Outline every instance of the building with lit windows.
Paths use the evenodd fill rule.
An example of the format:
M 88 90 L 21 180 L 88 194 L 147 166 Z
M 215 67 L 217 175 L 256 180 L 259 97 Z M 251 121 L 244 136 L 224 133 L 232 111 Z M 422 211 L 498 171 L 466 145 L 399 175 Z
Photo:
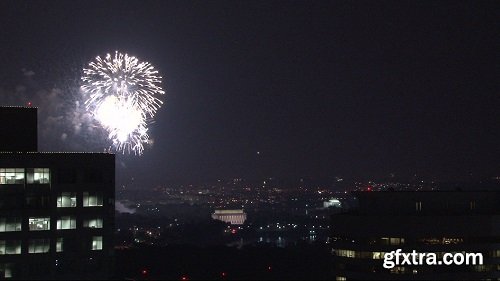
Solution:
M 101 279 L 110 277 L 113 269 L 113 245 L 112 238 L 114 226 L 114 181 L 115 159 L 113 154 L 103 153 L 65 153 L 37 152 L 37 139 L 30 126 L 36 125 L 36 108 L 0 108 L 0 116 L 2 124 L 13 124 L 17 122 L 19 130 L 29 130 L 29 134 L 20 134 L 16 131 L 11 131 L 8 138 L 0 140 L 0 278 L 27 279 Z M 18 140 L 27 137 L 35 138 L 28 140 Z
M 229 223 L 232 225 L 243 225 L 246 220 L 246 216 L 247 216 L 244 210 L 215 210 L 213 214 L 212 213 L 212 218 L 215 220 L 219 220 L 224 222 Z
M 500 191 L 458 191 L 400 192 L 388 191 L 386 192 L 355 192 L 360 207 L 348 212 L 332 216 L 331 233 L 330 239 L 335 270 L 337 280 L 486 280 L 500 280 Z M 482 253 L 485 265 L 455 265 L 415 266 L 403 265 L 388 269 L 383 267 L 384 254 L 401 248 L 404 253 L 410 253 L 414 250 L 421 253 L 436 253 L 439 260 L 446 253 Z

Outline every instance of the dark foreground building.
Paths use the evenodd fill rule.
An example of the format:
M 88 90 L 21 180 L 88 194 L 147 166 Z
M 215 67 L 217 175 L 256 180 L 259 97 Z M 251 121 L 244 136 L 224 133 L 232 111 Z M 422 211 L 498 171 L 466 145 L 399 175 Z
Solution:
M 500 192 L 486 191 L 479 192 L 461 191 L 389 192 L 359 192 L 355 194 L 359 202 L 359 208 L 346 213 L 332 216 L 332 253 L 334 257 L 336 280 L 480 280 L 500 280 Z M 395 266 L 390 269 L 383 268 L 384 254 L 401 248 L 403 253 L 410 253 L 414 250 L 423 253 L 436 253 L 438 259 L 448 252 L 457 253 L 483 253 L 484 265 L 416 265 Z
M 111 277 L 113 268 L 113 245 L 112 238 L 114 226 L 114 184 L 115 158 L 113 154 L 101 153 L 60 153 L 37 152 L 36 125 L 36 108 L 6 108 L 0 107 L 0 111 L 2 138 L 0 142 L 0 278 L 27 279 L 101 279 Z M 17 129 L 13 130 L 11 124 L 16 124 Z

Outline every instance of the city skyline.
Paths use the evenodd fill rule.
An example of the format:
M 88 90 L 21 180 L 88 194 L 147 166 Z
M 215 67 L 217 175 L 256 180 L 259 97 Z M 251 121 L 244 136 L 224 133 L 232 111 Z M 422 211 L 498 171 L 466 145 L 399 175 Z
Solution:
M 463 279 L 500 280 L 500 153 L 498 59 L 500 5 L 499 1 L 331 0 L 299 1 L 107 0 L 64 1 L 0 0 L 0 266 L 0 279 L 221 280 L 444 280 Z

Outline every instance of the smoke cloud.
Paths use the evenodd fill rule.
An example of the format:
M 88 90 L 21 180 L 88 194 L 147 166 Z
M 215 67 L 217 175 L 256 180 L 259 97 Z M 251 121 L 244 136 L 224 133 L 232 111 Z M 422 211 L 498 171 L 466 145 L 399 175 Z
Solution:
M 46 89 L 39 87 L 35 79 L 35 72 L 30 70 L 22 69 L 24 82 L 11 88 L 0 88 L 0 106 L 30 106 L 38 108 L 38 142 L 40 151 L 88 151 L 102 152 L 105 146 L 105 132 L 98 125 L 91 115 L 86 110 L 78 84 Z

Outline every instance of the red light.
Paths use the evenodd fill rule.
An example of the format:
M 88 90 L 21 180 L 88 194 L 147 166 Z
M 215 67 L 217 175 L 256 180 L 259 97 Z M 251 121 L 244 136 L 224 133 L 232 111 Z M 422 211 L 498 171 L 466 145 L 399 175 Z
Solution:
M 368 186 L 367 191 L 372 191 L 372 189 L 373 188 L 369 187 Z
M 236 229 L 232 229 L 231 232 L 232 234 L 236 234 L 237 233 Z
M 186 276 L 182 276 L 181 279 L 183 281 L 189 280 L 190 279 Z
M 271 271 L 272 269 L 272 267 L 270 266 L 268 266 L 268 271 Z
M 226 277 L 227 273 L 226 275 L 226 272 L 223 272 L 221 273 L 222 277 Z
M 147 275 L 148 273 L 149 272 L 145 269 L 143 269 L 141 273 L 144 275 Z
M 27 103 L 28 107 L 31 107 L 33 105 L 31 104 L 33 103 L 29 102 Z

